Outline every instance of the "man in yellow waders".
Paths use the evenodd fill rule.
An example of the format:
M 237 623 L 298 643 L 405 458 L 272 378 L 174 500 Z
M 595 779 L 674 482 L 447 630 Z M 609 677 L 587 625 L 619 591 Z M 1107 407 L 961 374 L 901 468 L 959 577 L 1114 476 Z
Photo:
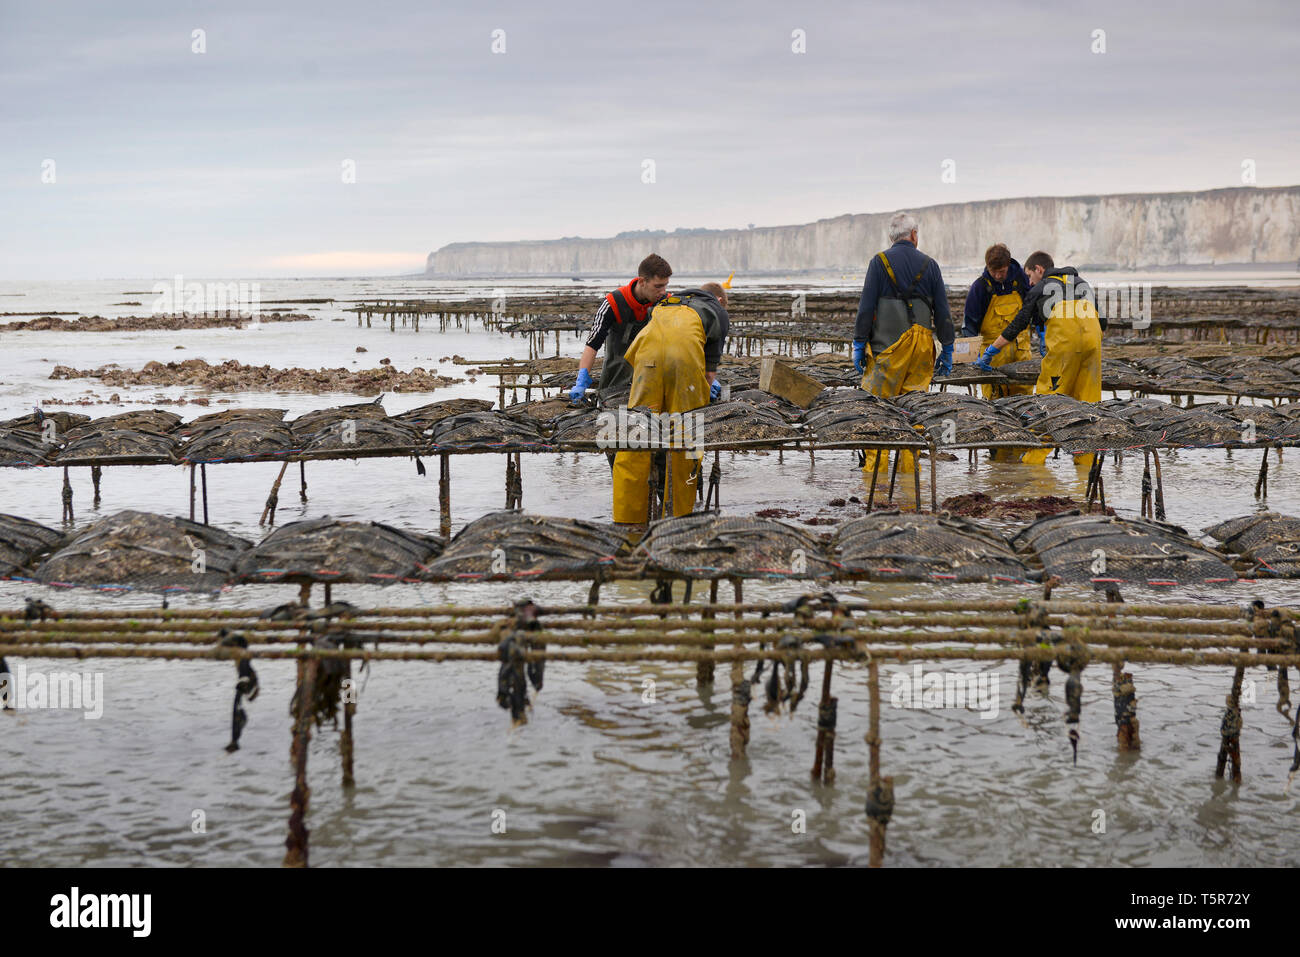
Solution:
M 1034 321 L 1045 322 L 1046 349 L 1035 394 L 1064 394 L 1084 402 L 1099 402 L 1101 398 L 1101 341 L 1106 322 L 1098 316 L 1093 289 L 1073 267 L 1055 267 L 1051 256 L 1042 251 L 1033 253 L 1026 261 L 1024 269 L 1032 288 L 1016 316 L 984 353 L 974 366 L 988 370 L 992 368 L 992 359 Z M 1075 465 L 1091 467 L 1093 456 L 1075 456 Z
M 861 388 L 884 399 L 909 392 L 928 390 L 933 374 L 951 374 L 954 332 L 946 291 L 938 264 L 917 250 L 918 223 L 909 213 L 899 212 L 892 217 L 888 232 L 892 247 L 870 260 L 854 330 L 854 366 L 862 375 Z M 868 453 L 863 471 L 868 478 L 879 466 L 880 473 L 889 474 L 888 452 Z M 899 452 L 898 472 L 911 473 L 916 469 L 912 452 Z M 934 342 L 936 335 L 943 348 L 937 362 Z
M 1013 259 L 1006 244 L 997 243 L 989 247 L 985 254 L 986 270 L 971 285 L 965 301 L 963 336 L 980 336 L 985 349 L 992 344 L 1021 309 L 1024 296 L 1029 293 L 1030 284 L 1020 264 Z M 1016 336 L 1012 348 L 1003 349 L 990 364 L 995 369 L 1007 364 L 1032 358 L 1031 333 L 1037 335 L 1041 328 L 1032 326 Z M 1045 460 L 1046 450 L 1018 448 L 995 449 L 992 460 L 1003 462 L 1025 462 L 1040 464 Z M 1031 394 L 1034 388 L 1030 385 L 986 383 L 981 386 L 984 398 L 992 400 L 1006 396 Z
M 725 291 L 715 282 L 665 298 L 653 307 L 648 321 L 624 356 L 633 368 L 628 408 L 647 408 L 653 413 L 685 413 L 705 407 L 722 392 L 715 376 L 729 324 Z M 613 469 L 613 521 L 631 525 L 646 522 L 650 511 L 649 484 L 653 453 L 648 451 L 618 451 Z M 668 451 L 667 476 L 664 490 L 665 514 L 686 515 L 693 511 L 700 473 L 699 451 Z M 687 435 L 692 445 L 706 440 L 697 433 Z M 670 430 L 661 424 L 660 439 L 666 444 Z

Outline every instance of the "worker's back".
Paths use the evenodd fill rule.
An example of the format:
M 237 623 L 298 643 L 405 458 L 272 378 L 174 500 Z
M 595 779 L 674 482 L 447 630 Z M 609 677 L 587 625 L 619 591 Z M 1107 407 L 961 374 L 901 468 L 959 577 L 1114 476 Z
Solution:
M 1070 395 L 1080 401 L 1097 402 L 1101 397 L 1101 358 L 1102 326 L 1094 302 L 1094 294 L 1090 285 L 1079 276 L 1076 269 L 1067 266 L 1048 269 L 1041 283 L 1040 313 L 1046 318 L 1046 339 L 1047 353 L 1043 360 L 1036 391 L 1042 393 L 1052 392 Z
M 697 298 L 684 293 L 668 297 L 655 306 L 645 327 L 629 347 L 626 357 L 633 369 L 632 389 L 629 399 L 629 407 L 644 406 L 660 412 L 684 412 L 708 405 L 709 393 L 705 372 L 706 325 L 715 320 L 708 315 L 707 293 Z
M 941 270 L 935 261 L 920 251 L 909 240 L 901 239 L 880 254 L 873 256 L 869 264 L 855 324 L 855 339 L 870 343 L 874 354 L 878 355 L 895 342 L 911 323 L 906 319 L 900 324 L 892 314 L 880 323 L 882 300 L 887 304 L 887 313 L 898 301 L 898 296 L 911 292 L 913 308 L 923 302 L 926 315 L 922 325 L 932 330 L 943 345 L 953 342 L 954 331 Z

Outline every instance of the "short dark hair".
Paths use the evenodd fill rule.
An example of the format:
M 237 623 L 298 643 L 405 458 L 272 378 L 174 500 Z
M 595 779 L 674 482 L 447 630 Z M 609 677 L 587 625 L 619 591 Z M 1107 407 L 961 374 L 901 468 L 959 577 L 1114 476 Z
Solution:
M 1000 269 L 1010 265 L 1011 257 L 1009 249 L 1004 243 L 996 243 L 987 249 L 984 257 L 986 266 L 990 269 Z
M 1043 251 L 1036 251 L 1029 256 L 1026 260 L 1023 267 L 1027 271 L 1031 269 L 1042 267 L 1046 271 L 1054 268 L 1054 261 L 1051 255 Z
M 668 278 L 673 274 L 671 268 L 667 261 L 658 255 L 652 253 L 641 262 L 638 268 L 638 277 L 643 279 Z

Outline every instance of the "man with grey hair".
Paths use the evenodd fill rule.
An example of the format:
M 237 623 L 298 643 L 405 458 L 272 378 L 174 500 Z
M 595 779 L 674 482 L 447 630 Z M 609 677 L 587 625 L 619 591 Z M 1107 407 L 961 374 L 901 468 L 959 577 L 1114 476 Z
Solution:
M 950 374 L 955 334 L 939 264 L 917 250 L 918 223 L 910 213 L 900 211 L 892 217 L 887 232 L 893 246 L 873 257 L 868 267 L 856 320 L 853 350 L 854 366 L 863 377 L 861 387 L 879 397 L 892 397 L 908 392 L 928 390 L 933 374 Z M 902 452 L 898 463 L 900 472 L 910 472 L 915 467 L 911 453 Z M 865 472 L 877 469 L 876 455 L 868 455 Z M 934 340 L 937 336 L 943 350 L 936 362 Z M 880 469 L 887 467 L 887 454 L 881 453 Z

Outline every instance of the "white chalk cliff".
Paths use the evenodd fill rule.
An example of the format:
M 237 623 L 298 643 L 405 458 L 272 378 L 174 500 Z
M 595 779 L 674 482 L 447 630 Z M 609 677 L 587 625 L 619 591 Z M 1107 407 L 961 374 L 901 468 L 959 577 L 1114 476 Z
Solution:
M 995 241 L 1007 242 L 1018 259 L 1039 248 L 1052 252 L 1057 262 L 1093 267 L 1133 268 L 1240 263 L 1295 263 L 1300 253 L 1300 186 L 1272 188 L 1243 187 L 1181 193 L 1023 198 L 941 205 L 910 210 L 919 219 L 921 248 L 945 266 L 981 265 L 984 249 Z M 861 271 L 870 255 L 884 247 L 889 212 L 840 216 L 807 224 L 747 229 L 624 233 L 611 238 L 450 244 L 428 255 L 427 276 L 590 275 L 630 275 L 644 255 L 656 251 L 682 273 L 776 273 L 798 271 Z

